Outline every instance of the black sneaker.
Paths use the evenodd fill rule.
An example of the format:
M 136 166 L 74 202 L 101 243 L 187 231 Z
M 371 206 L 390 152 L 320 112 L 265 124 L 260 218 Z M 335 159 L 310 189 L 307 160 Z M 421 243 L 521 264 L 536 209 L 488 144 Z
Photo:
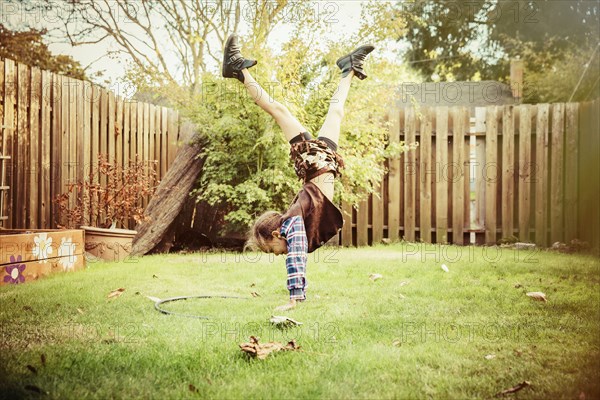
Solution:
M 367 55 L 374 50 L 374 46 L 369 44 L 358 47 L 352 52 L 341 57 L 336 61 L 336 65 L 342 70 L 342 77 L 345 77 L 349 74 L 350 70 L 354 70 L 355 74 L 359 79 L 364 80 L 367 76 L 363 69 L 363 63 Z
M 227 40 L 225 45 L 224 52 L 222 70 L 222 76 L 228 78 L 237 78 L 240 82 L 244 83 L 244 77 L 241 71 L 245 68 L 249 68 L 257 64 L 257 60 L 245 59 L 241 54 L 237 35 L 231 34 Z

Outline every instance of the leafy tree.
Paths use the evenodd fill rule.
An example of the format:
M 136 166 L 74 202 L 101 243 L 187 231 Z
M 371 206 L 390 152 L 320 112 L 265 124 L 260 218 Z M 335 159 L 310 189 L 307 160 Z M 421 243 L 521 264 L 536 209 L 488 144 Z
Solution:
M 157 0 L 132 3 L 119 0 L 111 4 L 96 0 L 68 1 L 69 18 L 65 19 L 65 33 L 74 45 L 110 40 L 116 44 L 114 52 L 126 55 L 130 61 L 126 78 L 146 95 L 153 93 L 158 99 L 167 100 L 195 122 L 203 141 L 202 157 L 206 159 L 196 190 L 191 194 L 199 201 L 210 204 L 219 219 L 227 222 L 227 230 L 244 232 L 257 214 L 267 209 L 284 210 L 300 187 L 289 160 L 289 147 L 275 122 L 246 95 L 245 88 L 236 81 L 220 78 L 221 50 L 229 33 L 245 30 L 243 48 L 246 55 L 260 60 L 252 72 L 256 79 L 299 118 L 312 133 L 316 134 L 324 120 L 330 96 L 337 85 L 340 74 L 334 63 L 338 56 L 351 50 L 359 43 L 370 41 L 383 50 L 392 38 L 402 34 L 405 24 L 404 18 L 396 15 L 390 3 L 372 2 L 365 4 L 361 21 L 355 34 L 340 43 L 329 40 L 327 33 L 336 26 L 327 25 L 331 15 L 314 14 L 314 3 L 279 0 L 274 2 L 252 0 L 247 2 L 229 1 L 210 2 Z M 384 158 L 404 150 L 402 144 L 388 145 L 385 115 L 397 83 L 410 75 L 406 69 L 371 54 L 368 67 L 370 79 L 353 84 L 343 129 L 341 146 L 346 165 L 342 187 L 338 182 L 337 196 L 354 201 L 372 189 L 373 183 L 382 180 Z M 286 20 L 294 29 L 280 53 L 275 53 L 267 46 L 270 34 L 277 25 Z
M 23 31 L 12 31 L 2 24 L 0 24 L 0 58 L 8 58 L 31 66 L 35 66 L 45 70 L 66 75 L 70 77 L 83 80 L 87 80 L 85 72 L 80 63 L 69 56 L 65 55 L 53 55 L 48 48 L 44 41 L 47 30 L 42 30 L 30 29 Z
M 487 79 L 505 81 L 509 78 L 510 58 L 519 57 L 525 61 L 526 77 L 530 90 L 524 94 L 526 102 L 545 101 L 551 98 L 555 101 L 567 101 L 575 86 L 569 88 L 559 85 L 553 85 L 549 71 L 557 71 L 571 64 L 574 56 L 579 60 L 591 57 L 600 36 L 599 3 L 581 0 L 576 1 L 524 0 L 512 1 L 482 0 L 465 2 L 417 0 L 409 3 L 401 3 L 396 6 L 396 12 L 409 20 L 406 36 L 397 38 L 409 44 L 405 58 L 429 80 L 456 80 Z M 560 72 L 570 82 L 579 79 L 582 68 L 571 68 Z M 598 75 L 592 72 L 580 86 L 583 92 L 589 91 Z M 545 73 L 549 80 L 547 86 L 541 78 Z M 552 86 L 558 91 L 552 93 L 547 92 Z
M 257 214 L 267 209 L 284 210 L 301 185 L 293 170 L 289 157 L 289 146 L 272 118 L 259 108 L 246 93 L 245 88 L 236 81 L 224 79 L 208 74 L 204 76 L 203 91 L 191 103 L 187 114 L 192 115 L 205 136 L 209 138 L 202 154 L 206 159 L 198 186 L 193 194 L 200 201 L 206 201 L 221 212 L 229 230 L 244 231 Z M 340 55 L 350 50 L 350 46 L 337 43 L 323 43 L 323 35 L 316 26 L 309 24 L 297 28 L 279 55 L 274 55 L 261 43 L 245 43 L 244 52 L 260 61 L 251 71 L 259 83 L 279 101 L 286 104 L 311 133 L 316 134 L 324 121 L 329 105 L 329 100 L 339 81 L 340 73 L 334 62 Z M 406 148 L 402 143 L 390 145 L 388 141 L 388 125 L 384 118 L 395 89 L 395 83 L 410 75 L 406 69 L 376 56 L 373 52 L 368 65 L 369 79 L 362 81 L 355 80 L 349 95 L 340 141 L 340 152 L 346 164 L 341 181 L 336 181 L 336 198 L 356 202 L 372 189 L 382 179 L 384 158 L 396 155 Z M 354 37 L 350 42 L 361 40 Z

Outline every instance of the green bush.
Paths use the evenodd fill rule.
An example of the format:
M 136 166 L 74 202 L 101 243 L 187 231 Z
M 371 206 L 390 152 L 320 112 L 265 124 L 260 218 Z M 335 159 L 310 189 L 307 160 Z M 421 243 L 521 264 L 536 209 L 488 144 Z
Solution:
M 255 104 L 238 81 L 205 74 L 202 88 L 186 111 L 196 123 L 205 142 L 201 156 L 205 158 L 205 164 L 193 195 L 197 201 L 204 201 L 218 209 L 223 216 L 227 232 L 241 232 L 246 230 L 257 215 L 268 209 L 284 211 L 302 185 L 293 170 L 289 154 L 289 146 L 275 121 Z M 374 52 L 367 65 L 369 79 L 362 81 L 354 79 L 348 100 L 341 135 L 339 152 L 345 160 L 346 166 L 341 180 L 337 181 L 335 201 L 339 203 L 343 199 L 354 203 L 373 189 L 373 184 L 380 181 L 384 172 L 384 158 L 401 153 L 404 148 L 402 143 L 389 145 L 386 115 L 396 82 L 403 73 L 402 68 L 377 57 Z M 340 78 L 340 72 L 335 63 L 336 58 L 352 49 L 332 46 L 325 51 L 317 51 L 309 43 L 293 37 L 283 48 L 283 52 L 275 57 L 262 47 L 245 44 L 244 53 L 259 60 L 259 64 L 250 70 L 257 81 L 278 101 L 286 105 L 307 129 L 316 136 L 326 116 L 330 99 Z

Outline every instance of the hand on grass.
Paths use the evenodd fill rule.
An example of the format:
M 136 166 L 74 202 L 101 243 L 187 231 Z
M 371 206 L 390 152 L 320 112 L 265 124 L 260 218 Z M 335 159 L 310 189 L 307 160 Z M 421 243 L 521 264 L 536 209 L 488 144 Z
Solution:
M 289 302 L 289 303 L 279 306 L 275 308 L 275 311 L 287 311 L 296 307 L 296 300 L 292 299 Z

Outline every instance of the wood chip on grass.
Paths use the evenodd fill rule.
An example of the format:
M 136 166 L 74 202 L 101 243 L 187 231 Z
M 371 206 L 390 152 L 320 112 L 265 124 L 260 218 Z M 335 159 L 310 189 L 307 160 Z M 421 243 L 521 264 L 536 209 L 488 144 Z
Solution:
M 496 394 L 495 397 L 499 397 L 514 393 L 521 390 L 526 387 L 530 386 L 531 385 L 529 381 L 523 381 L 517 385 L 508 389 L 502 391 Z
M 527 292 L 526 295 L 537 301 L 547 302 L 547 300 L 546 295 L 542 292 Z
M 269 342 L 263 344 L 259 343 L 259 338 L 252 336 L 250 338 L 250 342 L 240 344 L 239 346 L 242 352 L 246 353 L 249 357 L 261 359 L 266 359 L 269 354 L 280 351 L 294 351 L 300 349 L 300 346 L 296 344 L 295 340 L 293 339 L 285 345 L 279 342 Z
M 119 288 L 110 292 L 108 296 L 107 297 L 108 299 L 120 297 L 119 296 L 127 289 L 123 288 Z

